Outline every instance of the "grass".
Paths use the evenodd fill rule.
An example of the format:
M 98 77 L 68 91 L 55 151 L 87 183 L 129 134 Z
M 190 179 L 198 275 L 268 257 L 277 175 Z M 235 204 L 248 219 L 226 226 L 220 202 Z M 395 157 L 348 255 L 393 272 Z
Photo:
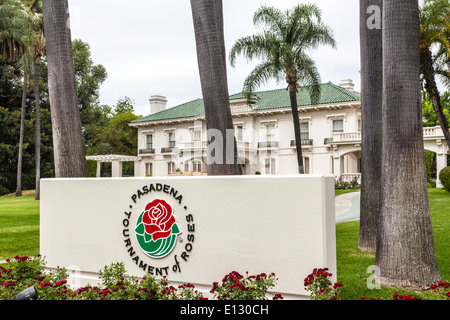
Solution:
M 17 255 L 22 256 L 31 256 L 39 253 L 39 201 L 35 200 L 34 192 L 26 192 L 22 197 L 6 196 L 0 198 L 0 260 L 13 257 Z
M 394 293 L 419 296 L 417 292 L 399 290 L 391 288 L 369 289 L 367 283 L 368 278 L 371 274 L 367 273 L 367 268 L 374 265 L 375 259 L 375 254 L 361 251 L 358 247 L 359 220 L 336 224 L 337 258 L 337 280 L 344 285 L 340 292 L 340 297 L 344 300 L 358 300 L 362 297 L 371 298 L 381 298 L 387 300 L 391 300 Z M 17 256 L 32 256 L 39 253 L 39 201 L 34 200 L 34 193 L 26 194 L 22 197 L 17 198 L 12 196 L 0 197 L 0 260 Z M 450 194 L 440 189 L 429 189 L 429 195 L 438 265 L 442 281 L 450 282 L 450 232 Z M 351 190 L 336 190 L 336 195 L 349 192 Z
M 359 225 L 359 221 L 353 221 L 349 222 L 336 224 L 337 257 L 337 272 L 338 282 L 344 283 L 339 296 L 344 300 L 354 300 L 363 297 L 369 299 L 374 298 L 387 300 L 391 300 L 394 293 L 420 297 L 420 294 L 414 291 L 399 290 L 394 288 L 369 289 L 367 283 L 373 284 L 367 269 L 375 264 L 375 253 L 371 253 L 362 251 L 358 249 Z M 450 282 L 450 233 L 447 231 L 450 230 L 450 194 L 441 189 L 429 189 L 430 206 L 438 265 L 442 282 Z

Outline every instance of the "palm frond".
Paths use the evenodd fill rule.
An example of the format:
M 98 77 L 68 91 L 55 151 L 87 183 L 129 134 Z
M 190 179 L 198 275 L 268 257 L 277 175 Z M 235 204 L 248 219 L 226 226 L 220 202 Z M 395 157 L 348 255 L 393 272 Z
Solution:
M 253 17 L 253 22 L 255 26 L 264 25 L 272 32 L 280 37 L 286 33 L 286 22 L 283 14 L 279 9 L 272 7 L 263 6 L 256 11 Z
M 243 94 L 247 99 L 247 103 L 250 104 L 253 97 L 253 93 L 258 87 L 267 83 L 270 79 L 274 78 L 278 81 L 283 81 L 283 75 L 280 71 L 274 64 L 269 61 L 264 61 L 257 65 L 246 79 L 244 83 Z
M 277 42 L 275 37 L 269 32 L 264 32 L 264 34 L 258 34 L 238 39 L 232 47 L 230 51 L 229 58 L 230 62 L 233 67 L 235 66 L 236 59 L 239 54 L 247 58 L 248 61 L 255 59 L 261 59 L 268 58 Z

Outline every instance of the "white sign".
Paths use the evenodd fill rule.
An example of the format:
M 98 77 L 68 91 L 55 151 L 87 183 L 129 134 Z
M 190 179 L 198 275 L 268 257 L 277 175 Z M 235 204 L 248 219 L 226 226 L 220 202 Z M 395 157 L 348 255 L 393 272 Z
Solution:
M 291 176 L 174 177 L 156 178 L 131 178 L 43 179 L 41 183 L 40 238 L 40 250 L 50 268 L 76 266 L 80 282 L 94 284 L 98 271 L 113 263 L 123 262 L 129 274 L 141 277 L 148 273 L 158 277 L 166 276 L 170 283 L 192 283 L 199 291 L 208 292 L 213 283 L 232 271 L 252 274 L 275 273 L 278 279 L 274 293 L 281 293 L 285 299 L 300 299 L 309 297 L 303 286 L 303 280 L 315 268 L 328 267 L 336 280 L 336 259 L 334 193 L 334 178 L 321 175 L 297 175 Z

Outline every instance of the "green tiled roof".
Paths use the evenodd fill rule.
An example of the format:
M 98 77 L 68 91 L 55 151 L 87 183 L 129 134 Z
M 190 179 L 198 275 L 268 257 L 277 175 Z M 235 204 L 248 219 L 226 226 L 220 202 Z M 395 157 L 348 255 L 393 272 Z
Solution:
M 197 99 L 190 102 L 185 103 L 133 121 L 134 123 L 141 122 L 166 120 L 204 116 L 204 110 L 203 99 Z M 286 89 L 268 90 L 254 93 L 257 98 L 255 110 L 266 110 L 290 107 L 290 100 L 289 95 Z M 347 90 L 330 82 L 321 85 L 321 96 L 319 104 L 330 104 L 344 102 L 360 101 L 360 93 Z M 299 106 L 307 106 L 311 105 L 309 93 L 305 87 L 300 87 L 297 96 L 297 101 Z M 243 93 L 238 93 L 230 96 L 230 100 L 244 99 Z

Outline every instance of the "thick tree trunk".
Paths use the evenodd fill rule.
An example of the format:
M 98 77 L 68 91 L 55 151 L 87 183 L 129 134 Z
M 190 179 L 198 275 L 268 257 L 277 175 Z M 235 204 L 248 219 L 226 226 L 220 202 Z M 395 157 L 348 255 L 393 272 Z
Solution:
M 360 0 L 360 37 L 361 67 L 362 141 L 361 180 L 359 248 L 364 251 L 375 252 L 376 246 L 377 221 L 379 213 L 382 141 L 381 133 L 382 121 L 382 87 L 383 83 L 382 64 L 382 40 L 381 17 L 383 0 Z
M 22 176 L 23 154 L 23 145 L 25 126 L 26 100 L 27 101 L 28 76 L 26 71 L 24 71 L 24 76 L 22 92 L 21 115 L 20 129 L 19 144 L 18 158 L 17 171 L 17 185 L 15 195 L 17 197 L 22 196 Z
M 48 66 L 48 80 L 52 125 L 55 166 L 55 173 L 56 177 L 87 177 L 87 166 L 84 149 L 79 110 L 72 49 L 71 34 L 69 23 L 68 0 L 45 0 L 43 4 L 44 28 L 46 43 Z
M 424 78 L 425 82 L 425 88 L 428 93 L 438 119 L 446 141 L 447 145 L 450 146 L 450 132 L 448 122 L 444 113 L 443 112 L 443 107 L 441 101 L 441 99 L 435 78 L 435 70 L 433 65 L 433 61 L 432 54 L 429 48 L 427 47 L 425 48 L 421 48 L 420 52 L 421 68 L 421 72 Z
M 40 87 L 39 83 L 40 79 L 40 67 L 41 57 L 36 57 L 34 65 L 34 83 L 35 105 L 35 167 L 36 173 L 35 200 L 40 200 L 40 161 L 41 157 L 40 156 L 41 150 L 40 145 L 41 147 L 41 132 L 40 109 Z
M 207 169 L 208 175 L 242 175 L 242 169 L 238 161 L 237 150 L 234 135 L 234 129 L 229 102 L 226 66 L 226 59 L 223 24 L 223 9 L 221 0 L 191 0 L 191 4 L 195 33 L 199 71 L 204 102 L 208 141 Z
M 298 173 L 304 174 L 304 170 L 302 150 L 301 137 L 301 132 L 299 116 L 298 112 L 297 93 L 297 88 L 296 83 L 289 83 L 289 92 L 293 119 L 295 139 L 296 149 L 297 153 Z
M 383 138 L 381 197 L 375 264 L 379 267 L 378 279 L 381 285 L 401 288 L 424 289 L 440 280 L 436 259 L 429 205 L 424 154 L 421 106 L 418 0 L 385 0 L 383 10 Z

